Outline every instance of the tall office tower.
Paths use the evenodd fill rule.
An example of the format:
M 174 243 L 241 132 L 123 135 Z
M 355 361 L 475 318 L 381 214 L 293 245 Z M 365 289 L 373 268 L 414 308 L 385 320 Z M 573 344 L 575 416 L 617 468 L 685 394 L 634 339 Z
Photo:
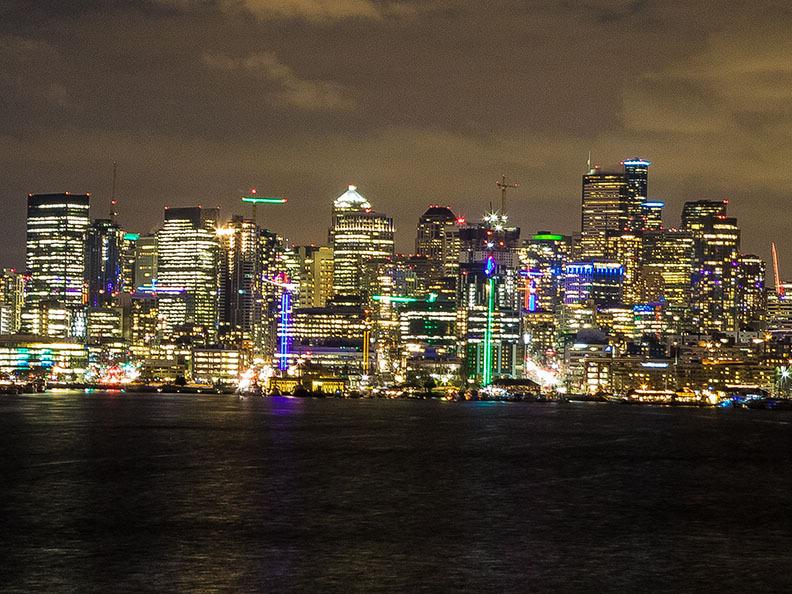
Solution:
M 633 305 L 641 302 L 641 278 L 640 273 L 643 261 L 643 236 L 641 232 L 625 231 L 618 232 L 608 231 L 607 236 L 608 247 L 607 256 L 610 260 L 620 263 L 623 268 L 623 303 Z
M 487 386 L 496 377 L 516 377 L 518 364 L 523 360 L 519 355 L 520 321 L 519 271 L 520 267 L 519 244 L 520 228 L 507 226 L 507 216 L 497 213 L 487 214 L 482 224 L 464 226 L 460 230 L 460 270 L 458 288 L 458 334 L 460 338 L 459 352 L 462 358 L 462 376 Z
M 571 247 L 571 240 L 569 236 L 560 235 L 542 231 L 523 241 L 519 251 L 522 267 L 521 274 L 523 286 L 523 309 L 531 312 L 536 311 L 555 312 L 563 301 L 563 280 L 564 268 L 569 258 Z
M 644 236 L 641 274 L 642 280 L 642 302 L 647 303 L 665 302 L 680 315 L 684 315 L 690 306 L 692 276 L 694 261 L 694 240 L 691 232 L 679 230 L 645 231 Z
M 85 242 L 89 221 L 89 194 L 60 193 L 56 194 L 28 194 L 27 216 L 26 273 L 30 280 L 27 286 L 22 326 L 25 332 L 32 332 L 40 327 L 40 306 L 45 303 L 56 302 L 69 318 L 68 322 L 57 326 L 64 336 L 79 336 L 83 330 L 84 312 Z
M 642 205 L 647 201 L 648 193 L 648 173 L 650 162 L 641 158 L 635 157 L 622 162 L 624 169 L 625 184 L 624 213 L 627 230 L 637 231 L 643 229 L 643 212 Z
M 699 201 L 686 203 L 683 209 L 683 226 L 693 234 L 695 248 L 692 289 L 691 316 L 694 331 L 699 333 L 732 332 L 736 330 L 737 324 L 736 306 L 737 292 L 737 273 L 740 242 L 740 233 L 736 219 L 725 216 L 727 201 Z
M 251 340 L 254 327 L 260 317 L 259 307 L 261 303 L 260 289 L 262 280 L 258 277 L 259 265 L 258 253 L 259 241 L 258 227 L 252 221 L 235 214 L 230 222 L 216 230 L 220 246 L 219 272 L 220 276 L 219 289 L 219 321 L 224 330 L 238 334 L 239 340 Z
M 140 234 L 136 233 L 126 232 L 122 236 L 121 250 L 122 270 L 122 290 L 127 293 L 134 293 L 136 289 L 135 278 L 136 259 L 137 243 L 140 238 Z
M 165 293 L 181 293 L 181 299 L 159 299 L 160 314 L 169 330 L 175 326 L 193 324 L 203 329 L 203 335 L 209 339 L 214 336 L 218 319 L 218 244 L 216 231 L 219 208 L 186 207 L 182 208 L 166 208 L 163 227 L 157 233 L 157 279 L 158 291 Z
M 355 186 L 349 186 L 348 190 L 334 201 L 333 220 L 330 236 L 334 253 L 334 265 L 333 290 L 335 295 L 341 297 L 364 297 L 365 289 L 361 286 L 362 272 L 370 260 L 388 258 L 394 254 L 394 226 L 391 218 L 372 211 L 370 203 L 357 191 Z
M 430 272 L 429 284 L 435 292 L 453 297 L 456 292 L 456 280 L 458 275 L 460 242 L 459 229 L 460 225 L 464 223 L 464 218 L 456 216 L 449 207 L 432 205 L 420 216 L 417 228 L 416 247 L 416 255 L 427 257 L 432 264 Z
M 564 280 L 564 301 L 566 305 L 579 305 L 591 302 L 597 306 L 608 306 L 617 304 L 622 302 L 624 267 L 619 262 L 596 261 L 571 262 L 566 266 Z
M 582 193 L 582 211 L 580 249 L 578 257 L 583 260 L 606 257 L 607 245 L 606 237 L 607 231 L 621 231 L 627 227 L 627 214 L 625 207 L 628 195 L 627 182 L 624 174 L 613 172 L 603 172 L 596 166 L 583 176 Z
M 767 306 L 765 286 L 766 265 L 765 261 L 757 256 L 744 254 L 739 256 L 737 270 L 736 315 L 739 330 L 758 331 L 765 328 L 767 320 L 766 310 Z
M 664 206 L 664 202 L 660 201 L 646 201 L 640 205 L 641 218 L 639 230 L 646 231 L 657 231 L 663 229 L 662 210 Z
M 728 200 L 719 200 L 715 201 L 709 200 L 700 200 L 698 201 L 689 201 L 684 204 L 682 214 L 682 228 L 695 234 L 700 230 L 709 217 L 721 215 L 725 216 L 728 203 Z
M 278 322 L 280 318 L 282 300 L 284 289 L 279 283 L 283 282 L 289 273 L 284 260 L 284 240 L 271 230 L 258 227 L 258 269 L 256 274 L 260 284 L 259 296 L 260 302 L 257 308 L 259 318 L 254 326 L 253 339 L 255 348 L 259 354 L 270 355 L 275 352 L 278 332 Z M 287 305 L 291 306 L 287 300 Z
M 97 219 L 88 227 L 85 245 L 85 275 L 88 292 L 88 307 L 101 307 L 111 305 L 121 291 L 123 278 L 122 252 L 123 248 L 123 233 L 117 224 L 109 219 Z
M 134 275 L 133 285 L 136 290 L 139 287 L 150 287 L 156 284 L 157 276 L 157 235 L 147 235 L 138 237 L 135 243 L 134 262 Z
M 308 245 L 306 246 L 296 246 L 285 251 L 284 258 L 292 281 L 298 284 L 298 291 L 293 304 L 295 308 L 324 307 L 332 296 L 333 274 L 333 251 L 331 247 Z
M 18 332 L 21 324 L 21 315 L 24 302 L 25 276 L 13 269 L 8 268 L 1 271 L 0 276 L 0 334 L 13 334 Z

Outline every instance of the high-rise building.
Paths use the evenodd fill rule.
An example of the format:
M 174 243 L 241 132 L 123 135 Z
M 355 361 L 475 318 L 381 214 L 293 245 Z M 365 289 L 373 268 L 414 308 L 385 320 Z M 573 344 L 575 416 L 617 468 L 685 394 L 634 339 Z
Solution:
M 665 302 L 679 314 L 684 315 L 690 306 L 692 275 L 694 259 L 694 241 L 691 232 L 680 230 L 665 230 L 663 231 L 649 231 L 644 233 L 641 275 L 641 301 L 645 303 Z
M 290 269 L 290 278 L 297 283 L 299 288 L 294 304 L 295 308 L 324 307 L 332 296 L 333 280 L 333 250 L 328 246 L 294 246 L 283 255 L 291 260 Z
M 699 201 L 686 203 L 683 208 L 683 226 L 693 235 L 695 250 L 692 289 L 691 316 L 694 331 L 699 333 L 732 332 L 737 329 L 737 278 L 740 241 L 740 232 L 735 218 L 727 217 L 725 213 L 727 201 Z
M 755 255 L 741 254 L 738 259 L 737 273 L 736 310 L 738 330 L 758 331 L 764 329 L 767 320 L 765 280 L 766 272 L 766 264 L 764 260 Z
M 219 208 L 186 207 L 182 208 L 166 208 L 164 223 L 157 236 L 157 286 L 159 291 L 183 293 L 183 299 L 159 299 L 160 314 L 169 328 L 180 325 L 193 324 L 203 328 L 208 337 L 214 336 L 218 319 L 218 243 L 216 233 Z
M 18 332 L 21 324 L 21 315 L 24 302 L 25 276 L 13 269 L 7 268 L 0 273 L 0 334 L 13 334 Z
M 84 302 L 85 252 L 86 233 L 89 225 L 89 194 L 60 193 L 56 194 L 28 194 L 27 213 L 26 272 L 30 279 L 27 289 L 22 324 L 25 331 L 29 333 L 42 326 L 40 306 L 45 302 L 58 304 L 56 308 L 68 310 L 66 315 L 74 324 L 51 325 L 63 330 L 63 336 L 80 336 L 80 320 L 85 321 L 81 312 Z
M 134 293 L 136 289 L 135 278 L 136 259 L 137 243 L 140 238 L 140 233 L 125 232 L 122 236 L 121 250 L 122 270 L 122 290 L 127 293 Z
M 459 228 L 465 222 L 464 218 L 456 216 L 449 207 L 432 205 L 420 216 L 417 228 L 416 247 L 416 255 L 427 257 L 431 264 L 429 283 L 433 291 L 450 296 L 455 295 L 459 264 L 460 239 Z
M 253 221 L 236 215 L 231 222 L 218 229 L 217 234 L 220 245 L 219 323 L 228 329 L 240 332 L 240 339 L 250 340 L 256 323 L 260 318 L 261 313 L 259 309 L 261 302 L 260 290 L 262 281 L 259 275 L 259 230 Z
M 623 303 L 632 305 L 641 302 L 641 278 L 640 274 L 643 261 L 643 234 L 639 231 L 624 231 L 618 232 L 608 231 L 607 236 L 608 247 L 607 255 L 610 260 L 620 263 L 623 269 L 623 280 L 622 289 Z
M 369 261 L 391 257 L 394 252 L 394 226 L 391 218 L 372 211 L 371 205 L 357 190 L 355 186 L 349 186 L 348 190 L 334 201 L 333 216 L 333 223 L 330 233 L 334 256 L 333 291 L 336 296 L 364 296 L 365 288 L 361 286 L 363 276 L 362 271 Z
M 606 172 L 595 167 L 583 176 L 581 233 L 579 257 L 584 260 L 605 257 L 607 252 L 607 231 L 623 231 L 627 225 L 627 215 L 625 204 L 628 198 L 627 182 L 624 174 L 616 172 Z M 638 185 L 633 187 L 634 192 L 639 185 L 639 178 L 633 181 Z
M 621 162 L 624 168 L 625 185 L 624 204 L 624 216 L 627 229 L 633 231 L 643 230 L 643 205 L 648 199 L 648 171 L 651 163 L 647 160 L 636 157 Z
M 157 235 L 139 236 L 135 243 L 134 252 L 134 276 L 133 285 L 136 290 L 139 287 L 150 287 L 156 284 L 157 278 Z
M 595 261 L 572 262 L 566 266 L 564 280 L 564 300 L 566 305 L 575 305 L 584 304 L 590 301 L 599 306 L 612 305 L 621 303 L 623 296 L 624 266 L 620 263 L 608 261 Z
M 638 230 L 645 231 L 657 231 L 663 228 L 662 210 L 665 204 L 661 201 L 654 200 L 643 202 L 640 206 L 640 225 Z
M 110 306 L 121 291 L 123 279 L 123 263 L 122 259 L 123 245 L 123 232 L 116 223 L 109 219 L 97 219 L 88 227 L 85 246 L 85 275 L 88 293 L 88 307 L 101 307 Z
M 563 279 L 565 266 L 569 258 L 571 247 L 571 237 L 542 231 L 523 241 L 519 251 L 522 268 L 521 274 L 523 285 L 523 309 L 532 312 L 536 311 L 555 312 L 563 301 Z

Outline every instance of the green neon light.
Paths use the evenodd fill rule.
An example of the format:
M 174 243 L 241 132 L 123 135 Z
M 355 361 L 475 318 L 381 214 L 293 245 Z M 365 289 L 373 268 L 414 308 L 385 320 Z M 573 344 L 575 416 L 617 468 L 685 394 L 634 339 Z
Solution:
M 403 296 L 377 295 L 372 295 L 372 300 L 379 302 L 410 303 L 424 301 L 430 303 L 436 302 L 439 296 L 437 293 L 429 293 L 425 299 L 415 297 Z
M 243 196 L 242 199 L 243 202 L 257 204 L 283 204 L 287 202 L 287 198 L 269 197 L 264 197 L 253 195 L 248 196 Z
M 489 386 L 492 382 L 492 352 L 493 348 L 492 341 L 492 332 L 494 305 L 495 283 L 495 279 L 491 277 L 488 281 L 488 296 L 487 315 L 484 342 L 484 365 L 482 377 L 482 386 Z
M 122 236 L 124 240 L 135 241 L 139 240 L 141 234 L 137 233 L 126 233 Z
M 532 240 L 545 241 L 560 241 L 564 240 L 564 236 L 556 234 L 546 234 L 537 234 L 533 236 Z
M 412 297 L 404 296 L 373 295 L 372 298 L 375 301 L 389 302 L 402 303 L 410 303 L 420 301 L 420 299 Z

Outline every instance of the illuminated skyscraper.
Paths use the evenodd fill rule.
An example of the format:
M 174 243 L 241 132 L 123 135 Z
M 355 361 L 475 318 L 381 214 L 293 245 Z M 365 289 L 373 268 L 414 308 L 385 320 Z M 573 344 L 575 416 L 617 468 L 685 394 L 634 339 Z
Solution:
M 614 305 L 622 302 L 622 297 L 624 274 L 624 267 L 619 262 L 599 261 L 570 262 L 566 267 L 564 281 L 564 300 L 566 305 L 579 305 L 591 302 L 598 306 Z
M 613 172 L 605 172 L 596 167 L 583 176 L 582 197 L 582 209 L 580 251 L 579 257 L 584 260 L 605 257 L 607 252 L 607 243 L 606 236 L 608 231 L 620 231 L 625 229 L 627 225 L 627 214 L 625 208 L 625 204 L 628 198 L 627 182 L 624 174 Z
M 157 270 L 157 287 L 159 291 L 182 294 L 182 299 L 159 299 L 160 314 L 170 328 L 177 325 L 194 324 L 203 327 L 208 336 L 214 336 L 218 319 L 218 245 L 216 230 L 219 208 L 186 207 L 182 208 L 166 208 L 164 223 L 157 236 L 158 255 Z
M 0 334 L 12 334 L 18 332 L 21 324 L 21 318 L 22 308 L 24 301 L 25 276 L 13 269 L 3 269 L 0 275 Z
M 307 245 L 309 246 L 296 246 L 286 251 L 283 256 L 289 259 L 288 266 L 291 280 L 299 285 L 298 292 L 295 297 L 294 308 L 324 307 L 332 296 L 333 282 L 333 251 L 331 247 Z
M 32 194 L 28 196 L 27 216 L 26 273 L 30 278 L 26 293 L 26 298 L 22 325 L 28 333 L 40 328 L 40 305 L 56 302 L 70 320 L 58 326 L 63 336 L 79 336 L 84 330 L 84 314 L 85 240 L 89 222 L 89 194 L 60 193 L 56 194 Z M 83 324 L 79 329 L 81 317 Z
M 230 223 L 219 228 L 217 232 L 220 248 L 219 318 L 220 324 L 231 330 L 238 331 L 242 340 L 251 340 L 254 325 L 260 317 L 258 307 L 261 302 L 260 292 L 261 280 L 256 276 L 259 270 L 258 251 L 258 230 L 254 222 L 235 215 Z
M 357 190 L 355 186 L 349 186 L 348 190 L 335 200 L 333 211 L 333 224 L 330 233 L 334 256 L 333 290 L 335 295 L 340 297 L 357 296 L 364 296 L 365 288 L 361 286 L 363 277 L 361 273 L 368 261 L 375 259 L 390 258 L 394 252 L 394 226 L 391 218 L 372 211 L 371 205 Z
M 645 201 L 640 206 L 640 224 L 638 230 L 653 231 L 661 230 L 663 228 L 662 211 L 665 202 L 659 201 Z
M 740 232 L 735 218 L 727 217 L 725 213 L 727 202 L 728 201 L 699 201 L 686 203 L 683 209 L 683 226 L 693 235 L 695 248 L 694 266 L 693 273 L 691 311 L 693 330 L 700 333 L 731 332 L 737 330 L 737 282 L 739 261 Z
M 646 231 L 644 235 L 641 275 L 641 300 L 645 303 L 666 302 L 678 313 L 683 314 L 690 307 L 691 288 L 694 259 L 694 241 L 691 232 L 678 230 Z
M 137 243 L 140 238 L 140 234 L 136 233 L 126 232 L 122 234 L 122 251 L 121 255 L 122 263 L 122 291 L 129 293 L 134 293 L 136 289 L 135 280 L 136 257 Z
M 85 273 L 85 240 L 89 222 L 89 194 L 62 193 L 29 195 L 27 217 L 27 252 L 26 259 L 27 273 L 31 279 L 27 290 L 26 305 L 36 305 L 45 300 L 56 300 L 65 306 L 83 306 L 83 285 Z
M 135 241 L 134 266 L 134 288 L 145 287 L 155 284 L 157 279 L 157 239 L 156 235 L 141 236 Z
M 648 193 L 648 173 L 650 162 L 640 158 L 636 157 L 623 161 L 625 182 L 624 209 L 626 228 L 633 231 L 637 231 L 643 228 L 642 205 L 647 201 Z
M 608 231 L 607 236 L 608 247 L 607 255 L 610 260 L 620 263 L 623 268 L 623 303 L 631 305 L 641 302 L 641 280 L 640 275 L 643 259 L 643 234 L 639 231 L 626 231 L 616 232 Z
M 459 257 L 460 245 L 459 228 L 464 222 L 464 218 L 458 217 L 451 211 L 449 207 L 432 205 L 419 218 L 416 241 L 416 254 L 428 258 L 431 264 L 429 283 L 434 291 L 451 296 L 455 294 L 456 290 L 455 286 L 459 268 Z
M 555 312 L 562 302 L 563 298 L 563 284 L 564 268 L 569 258 L 571 247 L 571 237 L 545 232 L 540 232 L 523 241 L 519 250 L 521 263 L 523 268 L 522 276 L 523 288 L 523 309 L 530 311 Z
M 85 274 L 88 293 L 88 306 L 93 307 L 110 306 L 121 291 L 123 279 L 123 264 L 122 260 L 123 240 L 123 233 L 117 224 L 109 219 L 97 219 L 88 227 L 85 246 L 86 270 Z
M 754 255 L 743 254 L 739 256 L 737 270 L 736 314 L 738 326 L 740 330 L 758 331 L 764 329 L 767 319 L 766 307 L 767 307 L 765 286 L 766 264 L 764 260 Z

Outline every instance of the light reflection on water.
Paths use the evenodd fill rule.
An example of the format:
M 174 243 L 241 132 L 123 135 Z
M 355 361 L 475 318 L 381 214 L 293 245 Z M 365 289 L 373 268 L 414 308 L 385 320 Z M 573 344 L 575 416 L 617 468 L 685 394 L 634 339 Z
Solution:
M 269 399 L 239 400 L 232 396 L 59 393 L 0 397 L 0 515 L 2 562 L 0 591 L 248 591 L 348 589 L 432 590 L 461 589 L 491 590 L 686 589 L 789 590 L 792 585 L 792 514 L 788 513 L 792 489 L 792 439 L 789 413 L 571 405 Z

